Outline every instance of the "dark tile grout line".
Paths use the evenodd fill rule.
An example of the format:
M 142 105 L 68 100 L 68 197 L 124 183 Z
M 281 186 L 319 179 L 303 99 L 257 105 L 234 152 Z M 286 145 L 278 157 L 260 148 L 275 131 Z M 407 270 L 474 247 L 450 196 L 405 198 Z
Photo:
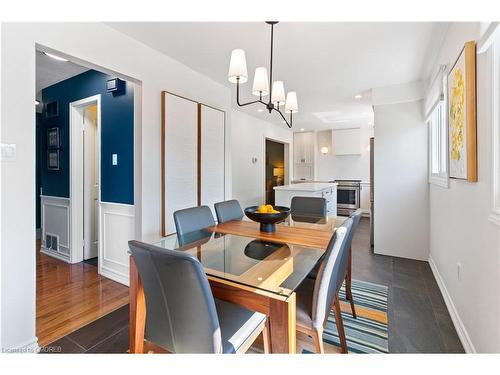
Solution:
M 84 347 L 67 335 L 67 336 L 62 337 L 61 339 L 65 339 L 64 338 L 70 341 L 76 345 L 80 348 L 81 348 L 84 353 L 87 350 Z
M 124 327 L 120 329 L 114 333 L 95 344 L 87 350 L 86 349 L 85 353 L 89 353 L 91 350 L 105 342 L 118 335 L 124 330 L 128 329 L 128 326 L 124 326 Z

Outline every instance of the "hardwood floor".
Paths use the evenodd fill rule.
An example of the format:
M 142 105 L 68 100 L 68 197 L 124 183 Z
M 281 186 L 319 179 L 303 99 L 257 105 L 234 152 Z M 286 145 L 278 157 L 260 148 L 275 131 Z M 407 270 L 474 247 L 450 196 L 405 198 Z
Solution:
M 36 332 L 40 346 L 44 346 L 104 316 L 129 303 L 128 287 L 101 276 L 97 272 L 97 267 L 87 263 L 69 264 L 46 255 L 40 252 L 40 245 L 38 242 L 36 248 L 37 253 L 36 260 Z

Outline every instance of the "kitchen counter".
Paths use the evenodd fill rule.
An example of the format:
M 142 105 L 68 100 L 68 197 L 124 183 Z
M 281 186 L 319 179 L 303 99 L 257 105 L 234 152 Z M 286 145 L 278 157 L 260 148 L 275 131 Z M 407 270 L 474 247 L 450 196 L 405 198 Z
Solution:
M 274 186 L 275 194 L 275 205 L 281 206 L 290 207 L 292 198 L 296 196 L 313 197 L 319 197 L 324 198 L 327 202 L 327 211 L 328 215 L 337 215 L 337 183 L 306 182 L 300 183 L 279 186 Z
M 305 183 L 290 184 L 290 185 L 275 186 L 274 189 L 276 190 L 297 191 L 316 192 L 331 188 L 338 185 L 336 184 L 338 183 L 309 183 L 305 182 Z

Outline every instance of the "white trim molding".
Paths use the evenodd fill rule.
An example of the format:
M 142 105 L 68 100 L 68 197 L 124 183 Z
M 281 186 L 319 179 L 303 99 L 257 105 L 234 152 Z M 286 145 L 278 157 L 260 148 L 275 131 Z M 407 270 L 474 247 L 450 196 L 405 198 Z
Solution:
M 93 104 L 97 104 L 97 143 L 96 148 L 98 151 L 98 171 L 97 175 L 99 180 L 98 184 L 99 186 L 98 199 L 100 202 L 100 143 L 101 109 L 101 95 L 99 94 L 69 103 L 69 110 L 70 122 L 69 126 L 70 142 L 70 196 L 71 218 L 70 224 L 71 240 L 71 246 L 70 259 L 71 263 L 77 263 L 83 261 L 84 255 L 84 235 L 83 231 L 84 225 L 84 205 L 83 198 L 84 192 L 83 169 L 83 160 L 84 156 L 83 143 L 83 124 L 81 110 L 84 107 Z
M 476 353 L 476 350 L 464 324 L 459 314 L 447 289 L 443 279 L 440 274 L 436 264 L 431 256 L 429 256 L 429 264 L 436 280 L 444 300 L 453 323 L 463 347 L 466 353 Z
M 494 36 L 494 41 L 492 45 L 492 72 L 491 70 L 492 78 L 491 93 L 492 103 L 491 101 L 492 109 L 491 145 L 492 161 L 491 177 L 492 183 L 491 191 L 492 209 L 488 219 L 493 223 L 500 226 L 500 102 L 500 75 L 499 71 L 500 67 L 500 33 L 498 30 Z
M 100 202 L 100 223 L 99 228 L 100 234 L 98 264 L 99 274 L 125 285 L 129 286 L 129 268 L 128 241 L 135 238 L 135 207 L 131 205 L 107 202 Z

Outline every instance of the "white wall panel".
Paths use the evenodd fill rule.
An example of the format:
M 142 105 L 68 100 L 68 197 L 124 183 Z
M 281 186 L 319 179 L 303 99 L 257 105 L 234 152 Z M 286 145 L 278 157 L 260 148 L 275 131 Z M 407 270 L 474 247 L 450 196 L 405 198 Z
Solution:
M 102 241 L 99 244 L 99 254 L 98 261 L 99 273 L 104 276 L 128 286 L 129 284 L 129 268 L 128 241 L 135 238 L 135 229 L 134 222 L 135 214 L 133 205 L 118 204 L 114 203 L 101 202 L 100 207 L 100 228 Z
M 201 193 L 201 205 L 205 205 L 209 206 L 215 216 L 214 204 L 225 199 L 225 123 L 225 112 L 204 105 L 200 105 L 200 115 L 201 123 L 200 127 L 201 155 Z
M 198 125 L 197 120 L 198 103 L 194 102 L 166 92 L 164 96 L 165 116 L 165 151 L 165 169 L 164 173 L 165 191 L 164 234 L 175 233 L 175 227 L 172 214 L 177 210 L 197 205 L 197 129 Z
M 49 196 L 41 196 L 41 227 L 42 231 L 41 246 L 41 251 L 46 254 L 68 262 L 70 261 L 69 255 L 70 251 L 70 230 L 69 226 L 70 220 L 70 202 L 69 198 Z M 46 234 L 58 236 L 59 240 L 58 245 L 58 251 L 46 248 L 45 245 Z

